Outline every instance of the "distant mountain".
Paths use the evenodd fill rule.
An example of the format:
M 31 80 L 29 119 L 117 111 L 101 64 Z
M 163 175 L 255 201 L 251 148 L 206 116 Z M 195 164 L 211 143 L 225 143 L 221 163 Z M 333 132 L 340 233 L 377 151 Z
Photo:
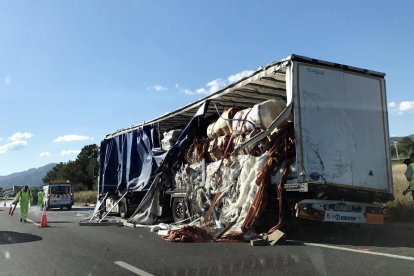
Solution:
M 399 142 L 402 138 L 407 137 L 407 136 L 403 136 L 401 137 L 390 137 L 391 142 L 392 141 L 396 141 Z M 414 140 L 414 134 L 408 136 L 409 137 L 413 140 Z
M 5 176 L 0 176 L 0 187 L 5 188 L 9 188 L 15 185 L 27 185 L 30 187 L 34 187 L 41 186 L 43 182 L 42 180 L 49 171 L 57 164 L 51 163 L 44 166 L 38 168 L 34 168 L 24 171 L 15 173 Z

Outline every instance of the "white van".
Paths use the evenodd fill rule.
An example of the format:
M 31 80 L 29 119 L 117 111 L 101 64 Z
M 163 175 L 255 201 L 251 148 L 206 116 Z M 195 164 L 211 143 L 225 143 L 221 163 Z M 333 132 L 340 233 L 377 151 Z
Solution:
M 73 190 L 72 183 L 52 183 L 44 186 L 43 185 L 44 201 L 44 205 L 48 211 L 53 208 L 59 208 L 62 210 L 65 206 L 69 211 L 74 203 Z

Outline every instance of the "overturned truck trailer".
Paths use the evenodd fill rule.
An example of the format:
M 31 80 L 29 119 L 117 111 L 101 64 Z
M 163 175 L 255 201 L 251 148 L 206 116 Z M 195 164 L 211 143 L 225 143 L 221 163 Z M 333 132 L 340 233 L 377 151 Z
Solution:
M 220 229 L 238 235 L 253 229 L 257 231 L 268 231 L 298 218 L 331 222 L 383 224 L 383 204 L 393 198 L 385 83 L 384 73 L 294 55 L 261 68 L 252 74 L 200 100 L 148 122 L 109 134 L 101 143 L 100 152 L 99 194 L 104 206 L 135 223 L 152 224 L 164 219 L 173 218 L 176 222 L 187 221 L 196 222 L 211 229 Z

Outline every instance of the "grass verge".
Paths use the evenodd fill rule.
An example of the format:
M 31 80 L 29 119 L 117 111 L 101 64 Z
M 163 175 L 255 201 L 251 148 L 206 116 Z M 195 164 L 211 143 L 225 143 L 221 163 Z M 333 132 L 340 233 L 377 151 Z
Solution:
M 387 203 L 385 213 L 387 218 L 391 220 L 400 221 L 412 221 L 414 214 L 414 204 L 413 199 L 410 193 L 405 196 L 404 197 L 403 192 L 408 186 L 408 181 L 406 180 L 405 173 L 407 166 L 403 164 L 396 164 L 392 166 L 394 187 L 394 200 Z
M 78 203 L 96 203 L 97 195 L 97 191 L 82 191 L 76 192 L 75 190 L 74 197 L 74 201 Z

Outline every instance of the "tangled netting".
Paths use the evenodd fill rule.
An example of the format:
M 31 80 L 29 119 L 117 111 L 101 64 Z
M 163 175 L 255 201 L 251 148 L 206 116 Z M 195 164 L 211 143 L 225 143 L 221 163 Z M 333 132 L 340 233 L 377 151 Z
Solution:
M 290 169 L 295 148 L 293 129 L 292 125 L 288 125 L 283 129 L 272 139 L 269 150 L 257 157 L 244 154 L 233 156 L 208 164 L 205 169 L 205 181 L 203 181 L 203 166 L 200 162 L 185 166 L 175 176 L 176 186 L 186 190 L 187 199 L 191 204 L 192 213 L 187 215 L 191 216 L 196 214 L 204 219 L 196 226 L 185 226 L 172 232 L 164 239 L 172 241 L 194 241 L 236 239 L 242 238 L 244 233 L 253 228 L 265 209 L 266 186 L 276 190 L 278 209 L 278 223 L 267 232 L 271 233 L 280 227 L 283 222 L 283 186 Z

